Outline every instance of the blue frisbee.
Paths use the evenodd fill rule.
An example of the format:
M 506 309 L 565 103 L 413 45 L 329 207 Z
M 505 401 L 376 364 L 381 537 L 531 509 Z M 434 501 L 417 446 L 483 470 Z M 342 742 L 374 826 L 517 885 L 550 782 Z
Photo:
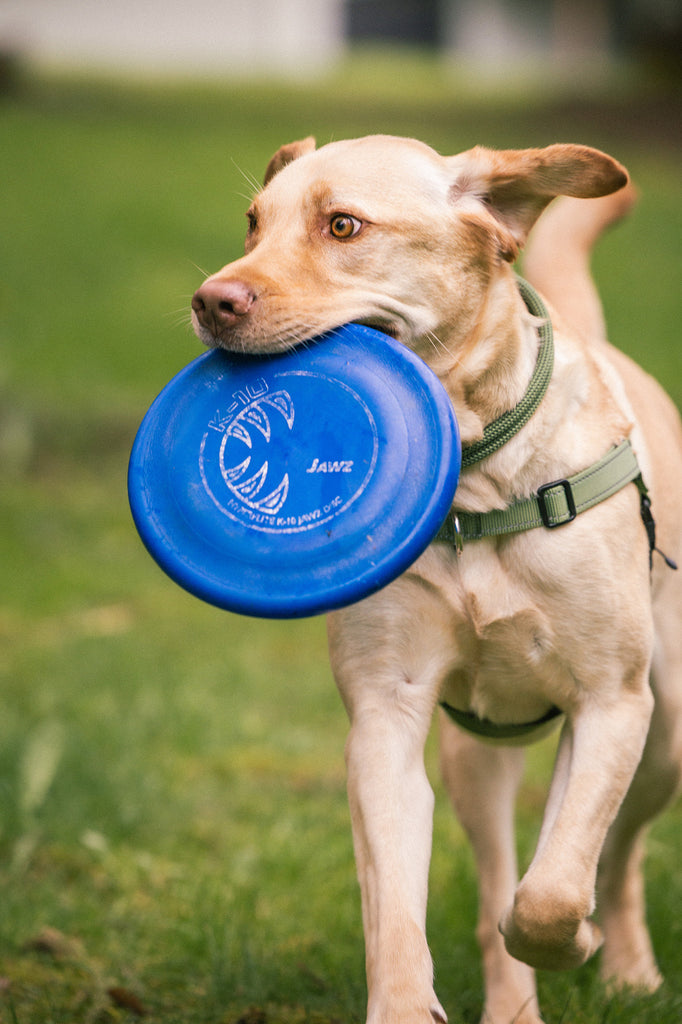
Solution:
M 216 349 L 195 359 L 170 381 L 149 409 L 136 436 L 129 465 L 128 488 L 133 519 L 145 545 L 160 567 L 179 585 L 210 604 L 238 613 L 269 618 L 293 618 L 316 614 L 353 603 L 382 588 L 406 569 L 427 547 L 447 515 L 457 486 L 461 460 L 458 426 L 450 400 L 436 377 L 421 359 L 385 333 L 351 323 L 281 355 L 239 356 Z

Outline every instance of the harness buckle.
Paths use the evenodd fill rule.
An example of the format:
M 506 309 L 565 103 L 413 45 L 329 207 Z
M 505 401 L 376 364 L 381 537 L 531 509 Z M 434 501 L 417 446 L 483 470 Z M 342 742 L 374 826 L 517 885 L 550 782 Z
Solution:
M 571 522 L 576 518 L 577 514 L 575 502 L 570 483 L 567 479 L 560 479 L 540 486 L 537 491 L 537 498 L 540 515 L 544 526 L 548 529 L 553 529 Z M 568 517 L 559 521 L 552 521 L 550 511 L 545 496 L 546 492 L 558 487 L 563 489 L 568 509 Z
M 457 515 L 453 514 L 452 520 L 453 534 L 453 545 L 458 557 L 462 555 L 464 544 L 460 522 Z

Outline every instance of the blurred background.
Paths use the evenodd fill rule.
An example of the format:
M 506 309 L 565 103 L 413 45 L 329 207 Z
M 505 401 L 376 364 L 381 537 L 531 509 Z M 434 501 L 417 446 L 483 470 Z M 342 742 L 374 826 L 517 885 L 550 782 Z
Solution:
M 197 0 L 190 5 L 179 0 L 148 0 L 144 4 L 123 0 L 6 0 L 0 10 L 0 34 L 8 51 L 26 51 L 54 63 L 192 74 L 282 71 L 297 75 L 326 68 L 341 58 L 350 45 L 373 42 L 428 46 L 448 59 L 474 63 L 478 73 L 498 75 L 536 58 L 544 65 L 567 69 L 578 61 L 641 58 L 674 66 L 679 64 L 682 18 L 678 0 L 247 0 Z
M 645 364 L 682 406 L 681 6 L 678 0 L 271 0 L 144 0 L 0 0 L 0 886 L 0 1022 L 91 1024 L 139 1019 L 187 1024 L 331 1024 L 365 1019 L 362 935 L 345 793 L 345 716 L 327 666 L 324 621 L 269 622 L 240 618 L 199 603 L 164 577 L 142 548 L 130 518 L 126 494 L 126 464 L 136 429 L 157 392 L 201 350 L 189 327 L 189 299 L 202 278 L 242 252 L 246 209 L 270 156 L 282 143 L 314 133 L 320 142 L 379 131 L 415 136 L 448 154 L 479 144 L 514 148 L 569 140 L 602 147 L 628 165 L 641 194 L 634 214 L 601 242 L 593 260 L 613 341 Z M 682 1019 L 680 808 L 656 825 L 649 844 L 648 886 L 655 945 L 668 984 L 655 998 L 609 997 L 599 986 L 597 964 L 566 975 L 541 975 L 540 990 L 547 1021 L 672 1024 Z M 439 992 L 453 1024 L 479 1021 L 482 984 L 474 938 L 477 899 L 470 855 L 439 786 L 435 735 L 426 753 L 437 802 L 429 925 Z M 520 857 L 525 864 L 535 842 L 553 751 L 552 741 L 533 747 L 519 809 Z

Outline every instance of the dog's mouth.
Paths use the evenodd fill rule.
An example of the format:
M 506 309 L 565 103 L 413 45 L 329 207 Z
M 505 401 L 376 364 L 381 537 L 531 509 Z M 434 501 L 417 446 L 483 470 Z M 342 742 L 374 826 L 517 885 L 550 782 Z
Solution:
M 370 317 L 354 320 L 353 322 L 363 326 L 367 326 L 387 335 L 399 341 L 399 332 L 397 326 L 393 321 L 379 317 Z
M 309 344 L 316 336 L 338 328 L 350 321 L 345 320 L 330 327 L 315 331 L 285 332 L 263 344 L 254 345 L 252 338 L 245 338 L 236 332 L 224 332 L 215 334 L 193 323 L 195 332 L 202 343 L 208 348 L 219 348 L 237 355 L 248 355 L 257 351 L 261 354 L 275 354 Z M 377 316 L 359 317 L 350 322 L 374 329 L 396 340 L 401 340 L 401 333 L 395 321 L 387 317 Z

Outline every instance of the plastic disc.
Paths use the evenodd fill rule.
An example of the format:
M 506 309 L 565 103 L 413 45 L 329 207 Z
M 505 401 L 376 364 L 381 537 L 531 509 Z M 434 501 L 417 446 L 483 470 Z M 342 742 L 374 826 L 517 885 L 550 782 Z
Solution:
M 237 356 L 217 349 L 198 357 L 169 382 L 146 414 L 133 444 L 128 477 L 129 498 L 135 524 L 150 554 L 174 581 L 202 600 L 235 612 L 262 617 L 289 618 L 311 615 L 356 602 L 386 585 L 404 571 L 427 547 L 448 513 L 457 484 L 461 460 L 459 433 L 452 405 L 438 379 L 422 360 L 388 335 L 351 323 L 285 354 L 265 357 Z

